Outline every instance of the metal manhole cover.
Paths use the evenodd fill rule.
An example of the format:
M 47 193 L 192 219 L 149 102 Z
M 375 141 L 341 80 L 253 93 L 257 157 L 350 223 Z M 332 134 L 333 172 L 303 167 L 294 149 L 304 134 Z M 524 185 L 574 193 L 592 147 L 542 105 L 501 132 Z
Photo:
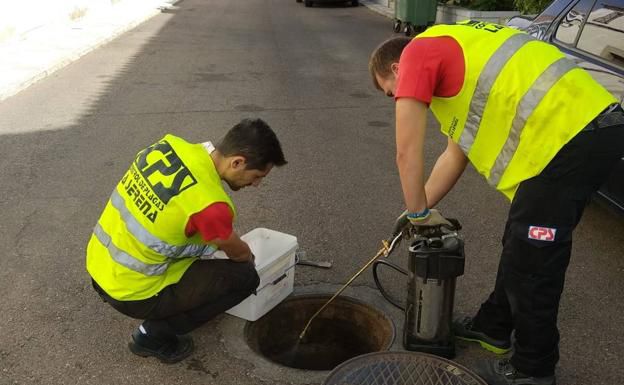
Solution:
M 436 356 L 424 353 L 410 352 L 375 352 L 353 358 L 336 367 L 325 380 L 323 385 L 465 385 L 487 385 L 486 382 L 466 368 L 452 361 Z

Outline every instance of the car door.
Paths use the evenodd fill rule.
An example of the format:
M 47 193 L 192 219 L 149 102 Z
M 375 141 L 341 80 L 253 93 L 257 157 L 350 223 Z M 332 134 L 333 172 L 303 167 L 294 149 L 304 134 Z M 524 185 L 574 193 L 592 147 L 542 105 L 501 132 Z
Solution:
M 624 101 L 624 0 L 580 0 L 574 3 L 562 13 L 562 17 L 556 19 L 549 29 L 549 40 L 576 61 L 579 66 L 586 69 L 593 77 L 615 95 L 622 105 Z M 607 183 L 600 189 L 599 193 L 624 210 L 624 158 L 617 166 Z

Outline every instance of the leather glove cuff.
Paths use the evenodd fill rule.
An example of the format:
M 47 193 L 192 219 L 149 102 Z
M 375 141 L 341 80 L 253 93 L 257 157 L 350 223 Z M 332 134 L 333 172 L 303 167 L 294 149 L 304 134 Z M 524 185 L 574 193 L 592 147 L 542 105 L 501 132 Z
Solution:
M 422 212 L 412 213 L 408 213 L 407 216 L 408 219 L 411 223 L 416 224 L 420 223 L 428 218 L 430 214 L 430 210 L 426 207 Z

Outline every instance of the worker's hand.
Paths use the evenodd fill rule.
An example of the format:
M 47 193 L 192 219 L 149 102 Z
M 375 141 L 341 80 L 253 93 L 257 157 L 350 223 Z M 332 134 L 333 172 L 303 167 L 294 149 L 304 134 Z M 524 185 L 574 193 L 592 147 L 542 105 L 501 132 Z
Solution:
M 247 253 L 249 254 L 243 255 L 228 255 L 228 258 L 234 262 L 241 263 L 251 263 L 255 265 L 255 255 L 251 252 Z
M 409 227 L 429 227 L 444 226 L 450 229 L 455 229 L 456 225 L 452 223 L 441 215 L 437 209 L 429 209 L 427 215 L 415 218 L 409 215 L 408 211 L 406 210 L 396 219 L 393 231 L 393 236 L 395 236 Z
M 406 229 L 410 223 L 409 219 L 407 217 L 408 212 L 406 209 L 395 221 L 395 222 L 392 234 L 393 238 Z M 405 231 L 404 234 L 405 236 Z
M 239 263 L 249 262 L 250 260 L 250 256 L 244 255 L 228 255 L 228 257 L 231 261 Z
M 213 243 L 222 251 L 227 255 L 229 259 L 235 262 L 253 262 L 254 258 L 249 245 L 240 238 L 235 231 L 232 231 L 228 239 L 223 240 L 223 239 L 216 238 L 210 241 Z
M 451 222 L 441 215 L 439 211 L 435 209 L 430 209 L 428 214 L 425 217 L 413 218 L 408 213 L 407 217 L 413 227 L 425 227 L 444 226 L 450 229 L 456 228 Z

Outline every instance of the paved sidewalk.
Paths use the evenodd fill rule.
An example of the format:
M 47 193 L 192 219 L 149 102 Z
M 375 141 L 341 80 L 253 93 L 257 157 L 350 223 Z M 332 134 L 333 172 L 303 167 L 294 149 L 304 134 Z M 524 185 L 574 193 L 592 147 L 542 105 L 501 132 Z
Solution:
M 0 101 L 5 99 L 17 93 L 72 62 L 94 49 L 112 40 L 124 32 L 129 30 L 165 9 L 172 7 L 177 0 L 143 0 L 121 2 L 105 10 L 99 10 L 91 13 L 76 21 L 57 22 L 45 25 L 18 38 L 0 45 Z
M 0 63 L 0 102 L 12 96 L 67 65 L 89 52 L 112 40 L 121 34 L 135 27 L 165 9 L 173 7 L 178 0 L 142 0 L 122 2 L 105 11 L 89 14 L 75 22 L 53 23 L 29 32 L 20 38 L 0 45 L 0 55 L 3 59 Z M 392 9 L 373 0 L 361 0 L 361 4 L 382 15 L 393 18 L 394 13 Z
M 389 18 L 394 19 L 394 9 L 377 2 L 373 0 L 360 0 L 360 3 L 370 9 L 376 12 Z

